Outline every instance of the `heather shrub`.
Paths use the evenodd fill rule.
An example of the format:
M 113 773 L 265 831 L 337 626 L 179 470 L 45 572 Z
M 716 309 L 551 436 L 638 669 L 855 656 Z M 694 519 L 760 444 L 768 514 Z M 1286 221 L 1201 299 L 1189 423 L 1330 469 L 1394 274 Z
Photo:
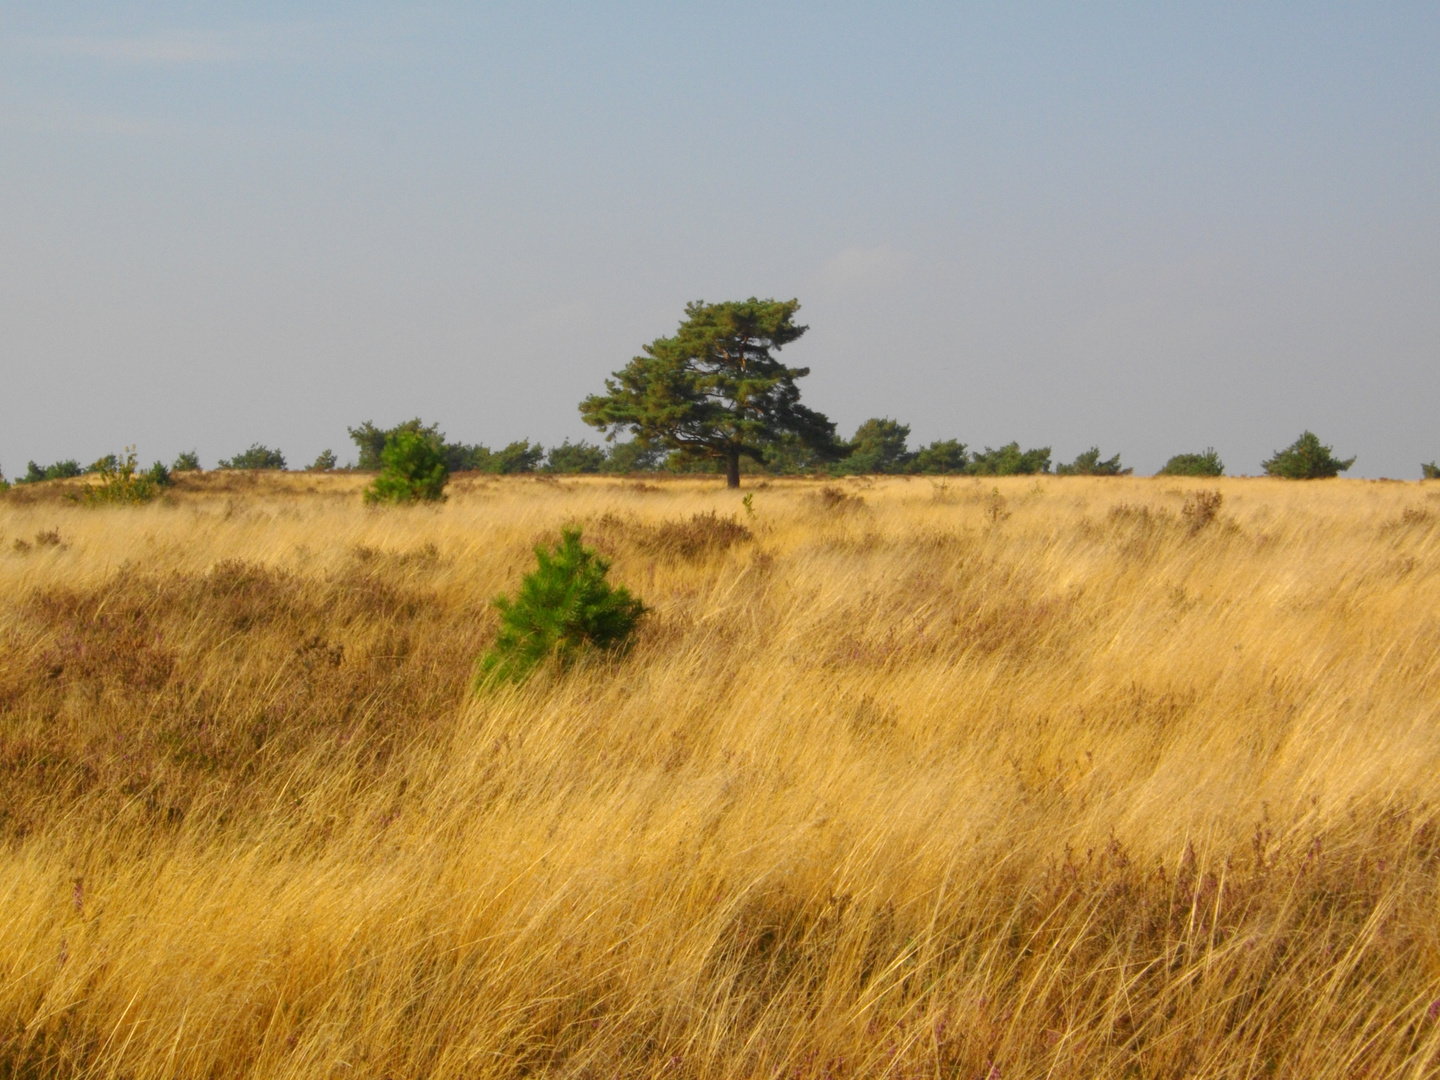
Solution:
M 1157 475 L 1179 476 L 1217 477 L 1224 474 L 1224 465 L 1213 447 L 1209 447 L 1202 453 L 1184 453 L 1171 456 Z
M 623 586 L 613 586 L 606 580 L 610 563 L 582 544 L 580 528 L 566 528 L 552 550 L 536 546 L 537 568 L 525 576 L 515 598 L 500 596 L 493 601 L 500 614 L 501 628 L 494 643 L 481 659 L 476 678 L 477 687 L 500 682 L 522 683 L 542 663 L 552 663 L 562 669 L 589 653 L 619 655 L 628 650 L 646 607 Z
M 752 534 L 748 528 L 731 517 L 721 517 L 713 510 L 706 513 L 696 513 L 687 521 L 667 521 L 641 534 L 636 545 L 646 553 L 664 558 L 687 560 L 695 560 L 714 552 L 723 551 L 734 545 L 752 539 Z
M 449 473 L 438 441 L 433 435 L 411 428 L 403 427 L 388 436 L 380 457 L 381 471 L 363 495 L 366 503 L 389 502 L 436 501 L 444 498 L 443 489 L 448 481 Z
M 1186 522 L 1190 534 L 1198 533 L 1213 521 L 1218 513 L 1223 501 L 1222 493 L 1217 490 L 1194 491 L 1187 495 L 1182 511 L 1182 515 Z
M 852 494 L 837 486 L 828 485 L 821 488 L 814 496 L 825 510 L 844 512 L 859 509 L 864 503 L 864 498 L 858 494 Z
M 256 443 L 251 445 L 247 450 L 227 460 L 222 459 L 217 466 L 223 470 L 282 470 L 286 468 L 286 461 L 281 450 L 273 450 L 261 444 Z
M 1338 473 L 1350 469 L 1356 458 L 1341 460 L 1333 456 L 1332 447 L 1322 444 L 1315 434 L 1306 429 L 1295 442 L 1283 450 L 1276 451 L 1273 457 L 1261 463 L 1267 475 L 1290 479 L 1304 480 L 1335 477 Z

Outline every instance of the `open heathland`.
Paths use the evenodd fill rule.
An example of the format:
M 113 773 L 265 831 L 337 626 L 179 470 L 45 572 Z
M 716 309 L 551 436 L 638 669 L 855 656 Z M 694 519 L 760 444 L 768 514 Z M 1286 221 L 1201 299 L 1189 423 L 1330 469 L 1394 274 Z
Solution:
M 746 503 L 711 479 L 456 477 L 443 504 L 364 505 L 365 475 L 177 473 L 175 485 L 148 505 L 74 502 L 84 478 L 27 485 L 0 498 L 0 1077 L 966 1077 L 1423 1077 L 1440 1069 L 1440 486 L 1339 480 L 1090 477 L 906 478 L 758 482 Z M 497 635 L 496 597 L 572 524 L 647 608 L 634 649 L 472 692 L 475 663 Z

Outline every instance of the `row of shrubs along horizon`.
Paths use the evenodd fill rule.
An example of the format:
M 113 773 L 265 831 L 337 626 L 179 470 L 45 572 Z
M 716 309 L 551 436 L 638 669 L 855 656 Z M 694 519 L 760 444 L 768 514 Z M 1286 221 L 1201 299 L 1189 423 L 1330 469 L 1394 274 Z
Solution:
M 763 461 L 744 460 L 742 472 L 757 475 L 827 476 L 868 475 L 978 476 L 1046 475 L 1131 476 L 1133 469 L 1122 465 L 1119 453 L 1105 459 L 1097 446 L 1079 454 L 1073 462 L 1053 464 L 1051 447 L 1022 449 L 1017 442 L 973 452 L 959 440 L 938 440 L 912 451 L 908 446 L 910 426 L 888 418 L 873 418 L 861 424 L 851 439 L 838 443 L 838 460 L 828 460 L 800 445 L 782 440 L 764 448 Z M 507 475 L 534 473 L 572 475 L 655 473 L 712 473 L 723 469 L 723 462 L 687 459 L 682 454 L 633 441 L 614 442 L 608 447 L 568 440 L 550 449 L 523 439 L 494 451 L 483 445 L 448 441 L 438 427 L 416 418 L 390 428 L 379 428 L 369 421 L 348 430 L 359 451 L 356 463 L 343 465 L 328 448 L 303 472 L 382 471 L 385 444 L 403 436 L 432 445 L 445 474 L 473 472 Z M 1355 459 L 1339 459 L 1309 431 L 1262 464 L 1266 475 L 1297 479 L 1331 478 L 1350 468 Z M 31 460 L 15 484 L 26 484 L 112 472 L 124 466 L 120 455 L 110 454 L 85 468 L 73 458 L 42 467 Z M 1156 476 L 1220 477 L 1226 467 L 1213 447 L 1200 452 L 1173 455 Z M 219 470 L 286 470 L 288 464 L 282 451 L 257 444 L 217 464 Z M 158 461 L 142 474 L 158 487 L 169 486 L 174 472 L 201 471 L 198 454 L 187 450 L 168 467 Z M 1421 467 L 1425 479 L 1440 479 L 1440 466 L 1432 462 Z
M 347 431 L 359 450 L 354 469 L 381 473 L 366 496 L 379 502 L 438 498 L 451 472 L 554 473 L 724 472 L 728 487 L 739 487 L 741 472 L 787 475 L 897 474 L 999 476 L 1052 473 L 1051 447 L 1022 449 L 1018 442 L 975 451 L 954 438 L 909 450 L 910 426 L 888 418 L 867 419 L 849 440 L 840 439 L 831 419 L 801 403 L 797 383 L 810 369 L 788 367 L 774 355 L 809 330 L 795 321 L 799 301 L 751 298 L 739 301 L 689 303 L 675 335 L 655 339 L 605 382 L 605 393 L 588 395 L 578 406 L 583 421 L 605 433 L 610 448 L 568 440 L 548 451 L 526 438 L 494 452 L 484 445 L 449 442 L 437 426 L 416 418 L 385 430 L 368 421 Z M 1295 479 L 1331 478 L 1351 468 L 1355 458 L 1340 459 L 1308 429 L 1292 444 L 1261 464 L 1267 474 Z M 1131 474 L 1117 454 L 1105 459 L 1097 445 L 1053 469 L 1056 475 L 1111 476 Z M 1224 466 L 1214 448 L 1171 456 L 1159 475 L 1209 477 L 1223 476 Z M 284 453 L 259 444 L 219 464 L 220 469 L 285 469 Z M 79 463 L 71 459 L 44 468 L 31 461 L 21 483 L 80 475 Z M 168 481 L 168 472 L 198 469 L 198 455 L 188 451 L 167 469 L 159 462 L 151 468 L 152 486 Z M 331 472 L 341 466 L 328 448 L 308 468 Z M 113 455 L 91 469 L 113 471 L 119 464 Z M 1440 465 L 1422 465 L 1425 478 L 1440 477 Z

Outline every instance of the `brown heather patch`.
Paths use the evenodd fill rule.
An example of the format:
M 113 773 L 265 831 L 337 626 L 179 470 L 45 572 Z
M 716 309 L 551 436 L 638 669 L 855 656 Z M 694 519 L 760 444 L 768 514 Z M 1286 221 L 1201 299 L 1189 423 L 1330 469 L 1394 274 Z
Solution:
M 362 508 L 363 476 L 203 474 L 150 507 L 92 510 L 49 498 L 0 498 L 0 534 L 31 546 L 0 553 L 0 1077 L 967 1077 L 1414 1077 L 1440 1074 L 1440 781 L 1437 532 L 1410 485 L 1074 478 L 1048 488 L 1027 477 L 946 488 L 880 479 L 864 489 L 864 513 L 833 513 L 818 483 L 772 480 L 751 519 L 713 480 L 668 480 L 652 492 L 602 477 L 551 484 L 487 477 L 455 485 L 442 508 Z M 630 658 L 470 700 L 470 667 L 494 631 L 489 597 L 514 587 L 536 543 L 576 520 L 653 611 Z

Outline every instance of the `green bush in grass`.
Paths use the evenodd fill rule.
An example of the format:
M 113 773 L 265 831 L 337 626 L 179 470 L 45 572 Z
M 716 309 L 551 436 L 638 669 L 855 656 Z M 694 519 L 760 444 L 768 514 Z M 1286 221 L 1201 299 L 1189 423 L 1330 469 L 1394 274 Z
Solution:
M 536 546 L 537 568 L 524 577 L 516 597 L 498 597 L 494 602 L 500 613 L 501 627 L 495 642 L 481 659 L 476 678 L 476 688 L 500 682 L 522 683 L 540 664 L 552 662 L 562 669 L 588 653 L 623 654 L 632 644 L 634 633 L 647 608 L 623 586 L 612 586 L 606 579 L 610 563 L 582 544 L 580 528 L 566 528 L 552 550 Z

